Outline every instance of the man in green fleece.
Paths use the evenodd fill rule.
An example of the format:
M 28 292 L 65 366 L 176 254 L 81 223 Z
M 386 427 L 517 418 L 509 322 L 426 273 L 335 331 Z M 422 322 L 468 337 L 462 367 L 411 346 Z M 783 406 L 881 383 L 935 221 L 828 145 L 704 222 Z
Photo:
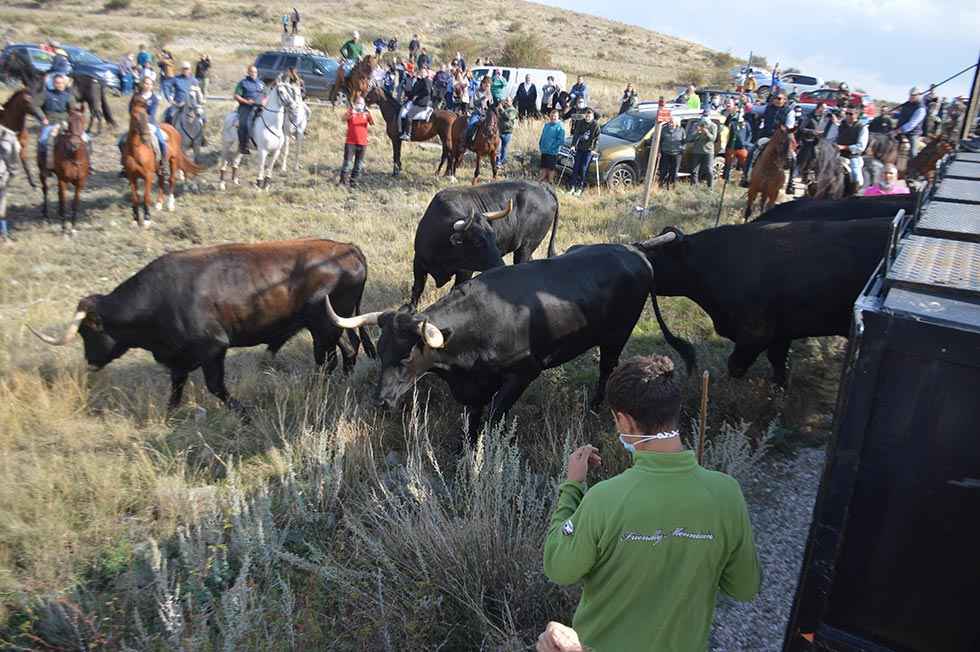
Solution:
M 539 638 L 538 650 L 563 650 L 688 652 L 706 650 L 718 589 L 740 601 L 750 601 L 759 591 L 761 574 L 746 505 L 737 481 L 729 476 L 699 467 L 693 451 L 683 449 L 678 432 L 682 381 L 669 358 L 663 356 L 637 357 L 620 365 L 608 378 L 606 400 L 612 409 L 622 445 L 633 455 L 633 467 L 585 491 L 588 467 L 602 463 L 595 448 L 585 445 L 569 457 L 568 478 L 562 485 L 545 544 L 544 571 L 551 580 L 564 585 L 583 581 L 582 596 L 572 626 L 582 642 L 580 647 L 568 642 L 575 634 L 553 623 Z

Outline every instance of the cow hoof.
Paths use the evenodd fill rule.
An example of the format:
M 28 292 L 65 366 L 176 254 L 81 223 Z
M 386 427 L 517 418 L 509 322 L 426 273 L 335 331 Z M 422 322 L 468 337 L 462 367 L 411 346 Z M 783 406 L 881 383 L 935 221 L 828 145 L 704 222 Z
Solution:
M 175 208 L 175 200 L 173 195 L 168 195 L 167 200 L 167 208 L 168 212 L 174 212 Z

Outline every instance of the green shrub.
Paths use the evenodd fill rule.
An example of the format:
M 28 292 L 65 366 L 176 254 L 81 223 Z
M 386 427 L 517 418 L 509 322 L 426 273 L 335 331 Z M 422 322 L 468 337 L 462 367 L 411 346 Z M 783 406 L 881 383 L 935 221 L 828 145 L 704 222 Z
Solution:
M 462 53 L 466 61 L 471 62 L 485 50 L 485 46 L 475 39 L 469 36 L 459 33 L 451 33 L 441 41 L 439 50 L 443 60 L 450 61 L 454 58 L 457 52 Z
M 148 32 L 151 45 L 157 49 L 165 48 L 175 37 L 176 33 L 174 29 L 166 27 L 153 27 Z
M 347 33 L 339 32 L 318 32 L 309 39 L 309 45 L 313 48 L 334 55 L 338 54 L 341 46 L 350 38 Z
M 200 20 L 212 15 L 212 13 L 203 2 L 197 1 L 192 6 L 189 15 L 190 18 L 196 20 Z
M 108 0 L 104 3 L 103 7 L 106 12 L 111 11 L 127 9 L 131 6 L 131 0 Z
M 550 50 L 537 35 L 528 33 L 521 33 L 510 37 L 505 44 L 499 63 L 504 66 L 518 67 L 547 68 L 552 67 L 552 62 L 549 54 Z
M 241 16 L 249 20 L 260 21 L 271 21 L 272 15 L 267 6 L 263 4 L 257 4 L 249 6 L 242 6 L 239 11 Z

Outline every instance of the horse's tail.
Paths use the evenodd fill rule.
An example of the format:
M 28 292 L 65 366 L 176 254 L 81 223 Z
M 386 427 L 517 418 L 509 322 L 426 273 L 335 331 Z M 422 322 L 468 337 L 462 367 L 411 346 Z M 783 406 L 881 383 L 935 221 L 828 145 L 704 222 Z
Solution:
M 202 172 L 204 168 L 196 164 L 186 156 L 181 146 L 170 147 L 177 164 L 177 168 L 185 173 L 185 175 L 194 176 Z
M 102 112 L 106 120 L 111 126 L 116 127 L 116 123 L 112 115 L 106 93 L 105 84 L 100 80 L 96 82 L 99 84 L 101 108 Z
M 559 219 L 559 209 L 560 203 L 555 190 L 553 186 L 547 184 L 546 187 L 553 198 L 555 202 L 555 211 L 553 219 L 551 234 L 549 241 L 547 255 L 550 258 L 555 256 L 555 243 Z

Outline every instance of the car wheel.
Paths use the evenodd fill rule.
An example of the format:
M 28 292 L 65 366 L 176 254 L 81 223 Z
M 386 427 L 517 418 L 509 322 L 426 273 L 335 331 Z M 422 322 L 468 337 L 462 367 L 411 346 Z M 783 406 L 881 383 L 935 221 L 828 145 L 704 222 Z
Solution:
M 637 181 L 637 173 L 633 166 L 628 163 L 623 162 L 617 164 L 612 167 L 606 176 L 607 186 L 612 190 L 620 190 L 627 191 L 632 189 Z

